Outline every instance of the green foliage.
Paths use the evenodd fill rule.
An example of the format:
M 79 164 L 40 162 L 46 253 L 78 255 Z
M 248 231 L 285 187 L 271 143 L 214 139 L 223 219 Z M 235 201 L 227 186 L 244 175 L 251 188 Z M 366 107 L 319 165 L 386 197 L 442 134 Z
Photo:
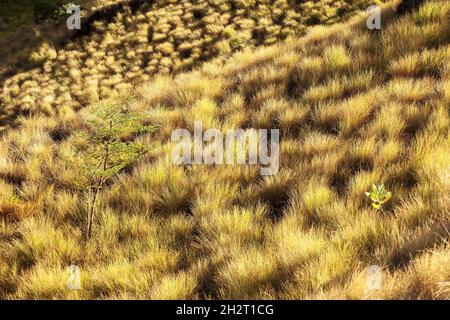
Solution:
M 88 115 L 84 117 L 86 129 L 76 134 L 74 143 L 75 151 L 75 157 L 69 161 L 77 170 L 78 180 L 74 183 L 78 189 L 85 193 L 88 204 L 88 220 L 87 237 L 90 237 L 97 197 L 100 190 L 105 186 L 108 181 L 123 169 L 139 159 L 149 151 L 152 147 L 131 139 L 132 135 L 154 132 L 153 127 L 142 125 L 143 115 L 131 112 L 126 108 L 131 99 L 127 98 L 117 103 L 108 103 L 97 108 Z
M 366 196 L 372 201 L 372 206 L 376 209 L 381 209 L 384 204 L 391 198 L 392 194 L 392 193 L 386 190 L 384 185 L 382 184 L 381 184 L 377 186 L 373 184 L 371 192 L 366 192 Z
M 152 127 L 141 125 L 142 115 L 130 112 L 123 108 L 117 104 L 109 104 L 104 107 L 98 109 L 85 118 L 88 130 L 80 132 L 76 146 L 77 150 L 81 153 L 85 161 L 88 165 L 85 169 L 90 184 L 94 183 L 99 180 L 106 180 L 140 157 L 148 151 L 149 147 L 134 141 L 125 141 L 124 137 L 128 134 L 133 134 L 153 131 Z M 97 166 L 100 161 L 103 166 Z
M 33 5 L 33 9 L 35 18 L 35 22 L 48 21 L 54 24 L 59 24 L 61 21 L 69 16 L 67 12 L 68 8 L 75 4 L 66 0 L 51 1 L 45 0 L 38 0 Z

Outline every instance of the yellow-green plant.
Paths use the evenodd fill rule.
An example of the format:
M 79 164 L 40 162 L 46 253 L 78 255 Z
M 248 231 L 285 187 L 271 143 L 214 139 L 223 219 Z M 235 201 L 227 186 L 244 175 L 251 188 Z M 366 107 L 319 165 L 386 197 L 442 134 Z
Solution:
M 376 209 L 381 209 L 383 205 L 387 202 L 388 202 L 392 195 L 392 193 L 391 192 L 386 190 L 385 185 L 381 184 L 377 186 L 372 184 L 372 188 L 371 192 L 366 192 L 366 196 L 372 201 L 372 206 Z
M 74 163 L 79 173 L 80 181 L 76 182 L 76 186 L 86 195 L 87 205 L 87 219 L 86 238 L 89 239 L 92 232 L 92 227 L 96 210 L 96 205 L 99 192 L 103 189 L 108 181 L 123 169 L 139 159 L 152 148 L 139 142 L 123 139 L 125 135 L 140 133 L 149 133 L 154 131 L 154 127 L 142 125 L 143 116 L 139 114 L 128 111 L 126 107 L 127 101 L 124 100 L 117 103 L 107 104 L 99 107 L 92 112 L 85 120 L 87 130 L 78 133 L 77 139 L 74 143 L 77 153 Z

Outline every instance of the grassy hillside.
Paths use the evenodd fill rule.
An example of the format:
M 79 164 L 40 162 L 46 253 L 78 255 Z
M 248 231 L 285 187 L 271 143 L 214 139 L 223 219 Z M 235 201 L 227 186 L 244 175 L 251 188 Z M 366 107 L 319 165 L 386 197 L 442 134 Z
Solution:
M 53 115 L 64 105 L 76 110 L 98 100 L 109 98 L 143 81 L 147 81 L 156 73 L 170 73 L 190 69 L 211 58 L 220 55 L 226 59 L 229 54 L 244 47 L 272 44 L 289 36 L 303 34 L 309 25 L 337 22 L 357 10 L 366 8 L 372 1 L 362 0 L 346 2 L 342 0 L 302 1 L 275 0 L 239 1 L 218 0 L 176 1 L 172 0 L 158 1 L 107 1 L 100 2 L 103 6 L 93 8 L 95 14 L 83 24 L 83 32 L 66 43 L 60 45 L 52 44 L 52 36 L 62 40 L 67 32 L 64 26 L 57 28 L 46 24 L 37 32 L 51 35 L 39 38 L 39 46 L 31 53 L 30 46 L 35 34 L 17 35 L 0 47 L 8 48 L 9 54 L 2 59 L 5 74 L 13 74 L 5 79 L 0 89 L 0 127 L 10 127 L 19 114 L 42 113 Z
M 31 115 L 20 119 L 20 128 L 6 130 L 0 142 L 0 298 L 49 298 L 94 299 L 103 298 L 170 299 L 252 298 L 289 299 L 446 299 L 450 298 L 449 240 L 450 216 L 450 24 L 450 4 L 443 0 L 428 0 L 419 8 L 401 15 L 396 13 L 396 1 L 384 7 L 382 31 L 368 31 L 365 13 L 341 25 L 312 28 L 305 37 L 294 37 L 282 43 L 257 49 L 250 48 L 204 64 L 200 69 L 176 75 L 158 75 L 127 94 L 98 103 L 87 102 L 100 99 L 101 80 L 92 88 L 90 75 L 103 75 L 103 68 L 123 65 L 121 77 L 106 79 L 110 86 L 123 86 L 124 79 L 139 77 L 146 52 L 134 51 L 127 64 L 106 63 L 110 46 L 120 46 L 110 33 L 93 32 L 90 38 L 79 38 L 32 74 L 35 78 L 23 81 L 16 96 L 8 92 L 10 108 L 26 108 L 22 94 L 26 94 Z M 261 176 L 258 165 L 177 166 L 170 163 L 171 135 L 176 128 L 192 129 L 194 121 L 201 120 L 206 128 L 279 128 L 281 133 L 280 172 L 274 176 Z M 120 135 L 120 142 L 156 145 L 148 154 L 107 181 L 107 187 L 100 192 L 92 237 L 87 241 L 84 233 L 89 205 L 78 187 L 88 162 L 77 153 L 77 145 L 89 149 L 89 138 L 100 129 L 85 119 L 114 104 L 123 108 L 123 115 L 138 112 L 145 114 L 141 124 L 157 129 L 152 133 L 145 133 L 136 126 L 130 126 Z M 372 185 L 383 183 L 393 196 L 381 211 L 373 208 L 365 195 Z M 376 264 L 383 268 L 381 290 L 367 291 L 365 267 Z M 77 263 L 82 269 L 82 290 L 66 289 L 66 266 Z M 133 19 L 167 19 L 156 8 L 148 15 L 121 15 L 133 31 Z M 71 99 L 89 85 L 95 99 L 86 99 L 85 109 Z M 165 66 L 162 52 L 157 63 L 148 62 L 144 71 L 154 66 L 160 71 L 176 65 L 177 57 Z M 203 56 L 194 51 L 180 63 L 192 63 Z M 58 90 L 53 100 L 36 98 L 47 96 L 49 86 Z M 74 65 L 71 69 L 52 69 L 65 61 Z M 21 79 L 19 74 L 4 84 L 8 88 Z M 138 43 L 122 41 L 120 45 L 131 48 Z M 151 39 L 168 34 L 155 30 Z M 118 19 L 99 29 L 116 26 Z M 86 54 L 75 48 L 86 44 Z M 267 40 L 281 36 L 276 31 Z M 158 28 L 171 28 L 157 22 Z M 110 44 L 101 45 L 108 36 Z M 151 50 L 164 50 L 155 45 Z
M 35 68 L 36 64 L 30 59 L 33 52 L 38 50 L 46 42 L 51 44 L 56 47 L 63 45 L 74 33 L 67 29 L 65 22 L 65 17 L 60 14 L 64 13 L 63 4 L 74 3 L 80 5 L 83 11 L 85 21 L 96 12 L 101 12 L 120 1 L 125 1 L 123 0 L 22 0 L 18 1 L 10 0 L 4 0 L 2 3 L 2 10 L 0 13 L 0 84 L 11 76 L 21 72 Z M 50 14 L 59 7 L 59 14 L 52 19 L 48 19 Z M 0 90 L 4 89 L 2 84 Z

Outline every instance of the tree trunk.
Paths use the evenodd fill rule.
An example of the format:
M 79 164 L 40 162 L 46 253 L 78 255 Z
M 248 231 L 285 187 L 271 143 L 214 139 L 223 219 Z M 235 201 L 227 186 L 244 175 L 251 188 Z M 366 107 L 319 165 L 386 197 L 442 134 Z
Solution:
M 87 218 L 88 220 L 86 232 L 86 239 L 89 240 L 92 234 L 92 228 L 94 219 L 96 202 L 97 199 L 98 189 L 97 187 L 94 192 L 92 197 L 92 201 L 90 201 L 90 205 L 88 208 L 88 216 Z M 91 193 L 90 191 L 89 194 Z

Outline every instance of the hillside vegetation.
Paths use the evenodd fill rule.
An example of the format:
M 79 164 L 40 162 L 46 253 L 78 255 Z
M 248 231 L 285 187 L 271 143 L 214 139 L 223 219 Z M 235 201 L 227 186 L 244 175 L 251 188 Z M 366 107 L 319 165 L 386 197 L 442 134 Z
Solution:
M 395 1 L 383 7 L 381 31 L 366 29 L 366 14 L 361 14 L 344 24 L 313 28 L 303 37 L 293 37 L 274 46 L 247 49 L 203 64 L 201 68 L 173 76 L 160 74 L 149 80 L 150 73 L 192 64 L 212 50 L 206 37 L 195 39 L 164 49 L 155 44 L 144 68 L 141 64 L 147 53 L 134 38 L 127 42 L 124 31 L 105 32 L 126 19 L 133 34 L 148 42 L 148 19 L 158 19 L 151 37 L 176 37 L 176 18 L 169 19 L 156 7 L 146 14 L 118 14 L 110 24 L 100 24 L 90 37 L 79 38 L 38 69 L 11 95 L 14 81 L 22 81 L 20 74 L 5 83 L 8 108 L 26 108 L 25 95 L 30 109 L 38 112 L 19 119 L 20 128 L 6 130 L 0 141 L 0 298 L 99 299 L 239 299 L 450 299 L 450 134 L 450 2 L 443 0 L 428 0 L 413 11 L 398 15 Z M 199 119 L 205 128 L 279 128 L 281 136 L 280 172 L 273 176 L 260 176 L 259 166 L 233 165 L 206 165 L 178 166 L 171 164 L 171 133 L 178 128 L 191 129 Z M 89 146 L 85 137 L 99 129 L 85 118 L 107 107 L 121 106 L 123 115 L 133 112 L 143 115 L 142 126 L 155 128 L 155 132 L 145 132 L 135 125 L 120 131 L 120 141 L 152 146 L 150 151 L 108 180 L 98 196 L 98 210 L 90 240 L 86 240 L 85 229 L 89 207 L 77 184 L 85 171 L 83 159 L 78 158 L 76 145 Z M 382 182 L 393 196 L 381 211 L 374 209 L 364 193 Z M 127 93 L 99 102 L 103 91 L 140 77 L 146 83 Z M 82 267 L 82 290 L 66 289 L 66 267 L 72 263 Z M 367 292 L 366 266 L 382 266 L 382 288 Z M 202 20 L 213 17 L 217 6 L 203 2 Z M 174 3 L 167 14 L 182 16 L 184 1 Z M 274 19 L 268 26 L 277 29 L 264 40 L 284 38 Z M 106 49 L 117 44 L 122 33 L 121 44 L 134 57 L 125 57 L 123 51 Z M 204 29 L 216 24 L 201 24 L 189 15 L 189 23 L 198 24 L 200 33 L 217 32 Z M 190 54 L 181 60 L 180 46 L 190 47 Z M 88 92 L 93 96 L 80 101 L 72 99 Z M 56 68 L 62 63 L 74 64 L 70 69 Z M 140 36 L 138 24 L 147 24 Z M 112 72 L 108 67 L 121 69 L 111 78 Z M 243 18 L 232 23 L 233 27 L 243 23 Z M 159 43 L 174 44 L 165 38 Z M 47 92 L 57 87 L 57 94 Z
M 112 0 L 24 0 L 17 1 L 12 0 L 4 0 L 2 3 L 2 10 L 0 13 L 0 82 L 9 76 L 34 67 L 33 63 L 30 58 L 32 52 L 38 50 L 41 45 L 45 42 L 49 42 L 56 46 L 63 44 L 65 40 L 73 35 L 66 27 L 65 20 L 67 16 L 65 4 L 73 3 L 81 6 L 85 20 L 96 12 L 103 12 L 104 9 L 114 3 Z
M 8 51 L 0 61 L 0 75 L 13 73 L 11 77 L 6 77 L 0 89 L 0 129 L 11 126 L 19 114 L 42 113 L 53 116 L 63 105 L 76 110 L 93 102 L 108 98 L 141 82 L 147 81 L 156 73 L 169 73 L 189 69 L 215 56 L 221 55 L 226 59 L 230 53 L 248 46 L 272 44 L 289 36 L 304 34 L 307 27 L 316 24 L 331 23 L 344 18 L 356 10 L 368 7 L 373 2 L 368 0 L 358 0 L 347 2 L 342 0 L 302 1 L 278 0 L 274 1 L 264 0 L 253 1 L 241 0 L 184 0 L 144 1 L 106 0 L 91 8 L 92 16 L 83 23 L 83 31 L 73 34 L 70 40 L 58 46 L 52 44 L 62 42 L 67 32 L 65 25 L 58 27 L 44 23 L 37 33 L 48 35 L 39 37 L 39 46 L 30 53 L 30 43 L 34 43 L 35 32 L 22 32 L 6 39 L 2 47 Z M 77 1 L 86 5 L 94 1 Z

